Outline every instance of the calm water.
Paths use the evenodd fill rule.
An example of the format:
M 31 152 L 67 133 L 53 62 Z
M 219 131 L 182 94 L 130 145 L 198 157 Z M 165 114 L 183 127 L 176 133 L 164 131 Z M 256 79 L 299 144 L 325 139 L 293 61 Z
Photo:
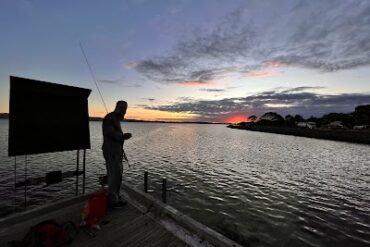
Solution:
M 170 187 L 169 204 L 188 214 L 201 222 L 246 245 L 253 246 L 370 246 L 370 146 L 289 136 L 229 129 L 222 125 L 165 124 L 142 123 L 123 123 L 124 131 L 133 132 L 133 138 L 126 143 L 126 151 L 132 165 L 131 169 L 125 168 L 124 180 L 133 185 L 142 188 L 143 171 L 147 170 L 150 174 L 150 186 L 154 196 L 159 197 L 161 179 L 166 176 Z M 20 207 L 23 201 L 23 190 L 19 188 L 14 197 L 13 181 L 14 177 L 14 159 L 7 157 L 7 138 L 8 124 L 7 120 L 0 120 L 0 161 L 2 168 L 0 172 L 0 196 L 1 200 L 0 209 L 3 216 Z M 98 188 L 97 176 L 106 172 L 100 148 L 102 142 L 100 122 L 91 122 L 90 126 L 92 147 L 87 153 L 87 182 L 88 192 Z M 28 172 L 40 176 L 47 170 L 57 169 L 63 164 L 63 171 L 75 169 L 76 152 L 59 153 L 28 156 Z M 53 200 L 74 194 L 74 179 L 70 179 L 60 184 L 47 187 L 35 186 L 28 190 L 28 202 L 34 206 Z M 17 159 L 18 171 L 18 179 L 23 178 L 24 164 L 24 156 Z

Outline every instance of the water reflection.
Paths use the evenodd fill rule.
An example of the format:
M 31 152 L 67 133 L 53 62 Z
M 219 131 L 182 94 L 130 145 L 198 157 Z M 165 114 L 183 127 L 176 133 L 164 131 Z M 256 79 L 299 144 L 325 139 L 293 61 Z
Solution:
M 154 196 L 159 196 L 162 177 L 166 177 L 170 188 L 168 200 L 170 204 L 200 221 L 245 245 L 254 246 L 362 246 L 370 245 L 370 171 L 369 146 L 297 137 L 228 129 L 222 125 L 162 124 L 138 123 L 125 123 L 123 127 L 124 131 L 133 133 L 133 138 L 127 142 L 126 151 L 132 166 L 129 170 L 126 164 L 124 180 L 133 185 L 142 188 L 143 171 L 149 171 L 149 184 Z M 97 187 L 99 174 L 106 172 L 101 152 L 101 127 L 99 122 L 91 122 L 91 135 L 92 149 L 88 151 L 87 162 L 88 166 L 87 185 L 90 191 Z M 75 152 L 67 152 L 30 157 L 30 168 L 33 172 L 42 174 L 46 168 L 56 168 L 62 163 L 66 166 L 74 167 Z M 39 204 L 44 201 L 73 194 L 73 179 L 61 184 L 48 187 L 35 187 L 29 193 L 32 203 Z M 1 156 L 3 167 L 1 174 L 1 182 L 6 185 L 12 182 L 12 160 L 6 157 L 6 135 L 7 122 L 0 120 Z M 2 209 L 13 210 L 12 203 L 12 192 L 9 188 L 1 187 Z M 20 190 L 18 202 L 22 202 L 22 194 Z

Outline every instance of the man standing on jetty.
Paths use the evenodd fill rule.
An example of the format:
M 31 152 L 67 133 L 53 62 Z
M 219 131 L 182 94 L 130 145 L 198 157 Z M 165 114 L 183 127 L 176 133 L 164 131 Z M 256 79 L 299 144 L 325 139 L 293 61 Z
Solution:
M 108 186 L 108 207 L 120 207 L 124 206 L 127 202 L 123 200 L 120 195 L 120 189 L 122 180 L 123 166 L 122 162 L 125 157 L 126 158 L 123 148 L 124 141 L 131 138 L 131 133 L 123 133 L 121 127 L 120 123 L 124 118 L 128 106 L 126 101 L 118 101 L 116 104 L 115 110 L 104 117 L 102 126 L 103 132 L 103 144 L 102 148 L 104 157 L 106 163 Z

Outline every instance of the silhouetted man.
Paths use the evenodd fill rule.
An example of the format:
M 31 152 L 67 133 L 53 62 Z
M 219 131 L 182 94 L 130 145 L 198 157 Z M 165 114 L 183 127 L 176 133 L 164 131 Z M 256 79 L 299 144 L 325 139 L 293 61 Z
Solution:
M 120 123 L 124 118 L 127 108 L 127 102 L 123 101 L 118 101 L 116 104 L 115 110 L 104 117 L 102 128 L 103 128 L 103 137 L 104 139 L 102 148 L 104 157 L 106 162 L 107 175 L 108 185 L 108 205 L 111 207 L 122 207 L 127 203 L 121 199 L 120 193 L 120 189 L 122 180 L 123 166 L 123 158 L 126 158 L 124 153 L 123 148 L 124 141 L 131 138 L 131 133 L 123 133 L 121 127 Z

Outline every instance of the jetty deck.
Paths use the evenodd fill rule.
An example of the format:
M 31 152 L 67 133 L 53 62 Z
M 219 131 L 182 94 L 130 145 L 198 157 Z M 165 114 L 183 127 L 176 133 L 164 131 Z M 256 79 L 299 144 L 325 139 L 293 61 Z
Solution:
M 101 230 L 96 231 L 96 237 L 90 238 L 88 234 L 82 231 L 77 235 L 71 246 L 101 247 L 110 246 L 189 246 L 160 225 L 160 224 L 149 217 L 130 204 L 123 208 L 110 210 L 105 218 L 109 223 L 101 227 Z M 8 246 L 6 242 L 13 240 L 21 240 L 26 234 L 28 229 L 39 222 L 49 219 L 55 219 L 59 222 L 68 221 L 78 222 L 81 217 L 81 213 L 84 206 L 84 201 L 46 214 L 32 219 L 2 228 L 0 235 L 1 242 L 1 246 Z
M 70 246 L 88 247 L 123 246 L 215 246 L 241 246 L 231 240 L 194 220 L 178 211 L 170 206 L 161 202 L 142 192 L 123 184 L 124 196 L 129 202 L 123 209 L 110 209 L 104 219 L 109 222 L 101 226 L 101 230 L 96 231 L 96 236 L 92 238 L 82 230 L 78 233 L 73 242 Z M 89 195 L 83 195 L 67 199 L 32 210 L 16 214 L 0 220 L 0 247 L 7 246 L 9 241 L 14 240 L 21 240 L 25 235 L 31 226 L 48 219 L 54 219 L 60 222 L 71 221 L 78 223 L 81 219 L 81 214 L 88 196 Z

